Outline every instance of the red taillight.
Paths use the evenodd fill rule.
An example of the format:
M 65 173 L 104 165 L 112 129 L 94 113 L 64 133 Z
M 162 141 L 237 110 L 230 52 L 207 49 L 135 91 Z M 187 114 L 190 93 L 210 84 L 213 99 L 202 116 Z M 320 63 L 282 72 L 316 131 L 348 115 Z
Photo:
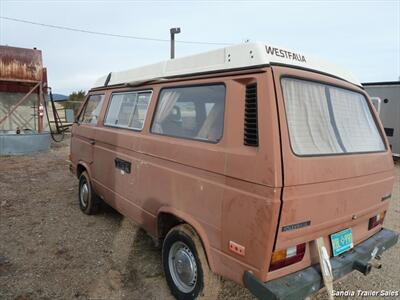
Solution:
M 383 223 L 385 216 L 386 211 L 384 211 L 379 214 L 374 216 L 375 217 L 370 218 L 369 221 L 368 230 L 369 230 Z
M 290 265 L 300 261 L 303 259 L 305 252 L 306 245 L 305 243 L 294 246 L 287 249 L 276 251 L 273 252 L 272 256 L 269 270 L 271 271 Z

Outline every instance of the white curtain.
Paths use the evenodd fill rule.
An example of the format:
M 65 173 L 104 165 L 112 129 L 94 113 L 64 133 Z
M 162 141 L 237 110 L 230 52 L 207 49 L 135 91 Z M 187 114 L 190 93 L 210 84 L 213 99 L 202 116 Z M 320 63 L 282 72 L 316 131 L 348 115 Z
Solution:
M 346 90 L 334 87 L 330 87 L 330 94 L 337 127 L 344 145 L 346 152 L 357 152 L 380 151 L 384 150 L 385 147 L 367 103 L 363 95 Z
M 303 155 L 316 154 L 337 153 L 342 151 L 336 137 L 330 121 L 329 112 L 325 92 L 325 86 L 320 84 L 294 79 L 285 78 L 282 81 L 284 95 L 286 115 L 287 116 L 291 146 L 296 154 Z
M 175 105 L 180 96 L 179 92 L 173 91 L 166 91 L 162 93 L 160 100 L 158 104 L 156 113 L 152 127 L 152 132 L 157 133 L 163 133 L 161 124 L 166 118 L 170 113 Z
M 91 111 L 88 124 L 95 125 L 97 124 L 98 117 L 99 117 L 102 106 L 103 100 L 104 100 L 104 96 L 102 95 L 100 96 L 90 96 L 89 101 L 92 101 L 94 107 L 93 111 Z M 88 106 L 87 110 L 91 108 L 89 105 Z M 91 104 L 91 102 L 88 103 Z M 86 116 L 86 111 L 85 114 Z
M 114 94 L 116 95 L 112 95 L 111 102 L 108 109 L 105 121 L 106 126 L 107 125 L 119 125 L 119 113 L 121 109 L 122 102 L 124 95 L 125 94 Z
M 222 134 L 223 127 L 223 123 L 224 115 L 223 117 L 224 109 L 224 102 L 216 102 L 208 113 L 206 118 L 196 138 L 203 139 L 213 141 L 217 141 L 221 138 Z
M 385 147 L 366 100 L 362 94 L 331 86 L 298 79 L 284 78 L 282 81 L 286 114 L 288 122 L 290 140 L 294 153 L 301 155 L 308 155 L 363 152 L 382 151 Z

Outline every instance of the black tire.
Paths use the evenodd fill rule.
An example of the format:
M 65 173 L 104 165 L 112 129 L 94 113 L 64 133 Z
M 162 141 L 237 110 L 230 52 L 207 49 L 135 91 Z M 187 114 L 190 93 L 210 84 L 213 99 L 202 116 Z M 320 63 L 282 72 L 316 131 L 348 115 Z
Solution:
M 170 230 L 163 242 L 162 255 L 163 266 L 166 279 L 172 294 L 179 300 L 188 300 L 201 298 L 208 299 L 216 299 L 218 295 L 220 285 L 220 281 L 217 275 L 214 274 L 209 267 L 205 252 L 201 241 L 199 237 L 191 226 L 187 224 L 183 224 L 175 227 Z M 173 261 L 179 255 L 176 254 L 175 258 L 170 261 L 170 255 L 174 258 L 174 249 L 178 245 L 183 247 L 190 255 L 191 259 L 195 261 L 196 265 L 196 279 L 191 281 L 189 285 L 192 290 L 182 290 L 186 287 L 179 287 L 180 283 L 176 283 L 181 279 L 176 279 L 178 275 L 175 275 L 175 280 L 173 273 L 178 274 L 180 271 L 173 270 L 177 264 Z
M 88 215 L 94 214 L 99 211 L 98 210 L 101 202 L 99 198 L 95 193 L 93 190 L 90 179 L 87 172 L 86 171 L 82 172 L 82 173 L 79 178 L 78 199 L 80 208 L 82 212 Z M 85 189 L 85 185 L 87 189 L 87 192 L 83 192 Z M 85 193 L 88 195 L 86 197 Z

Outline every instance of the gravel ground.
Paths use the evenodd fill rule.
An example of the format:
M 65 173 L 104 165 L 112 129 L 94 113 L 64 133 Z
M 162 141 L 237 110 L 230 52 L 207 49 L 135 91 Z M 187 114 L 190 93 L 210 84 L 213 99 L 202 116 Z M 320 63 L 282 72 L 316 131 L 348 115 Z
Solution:
M 107 206 L 97 216 L 86 216 L 80 212 L 77 197 L 77 180 L 69 173 L 67 160 L 69 139 L 62 143 L 53 145 L 50 152 L 30 156 L 0 157 L 0 299 L 16 299 L 20 300 L 37 299 L 173 299 L 166 285 L 161 265 L 161 251 L 154 247 L 150 238 L 129 220 Z M 400 244 L 383 255 L 383 270 L 373 270 L 367 278 L 359 273 L 353 273 L 335 285 L 335 290 L 398 290 L 400 279 Z M 400 165 L 396 165 L 396 181 L 390 209 L 386 217 L 385 226 L 400 232 Z M 225 280 L 218 299 L 254 299 L 246 290 L 232 282 Z M 321 291 L 313 299 L 327 299 L 326 291 Z

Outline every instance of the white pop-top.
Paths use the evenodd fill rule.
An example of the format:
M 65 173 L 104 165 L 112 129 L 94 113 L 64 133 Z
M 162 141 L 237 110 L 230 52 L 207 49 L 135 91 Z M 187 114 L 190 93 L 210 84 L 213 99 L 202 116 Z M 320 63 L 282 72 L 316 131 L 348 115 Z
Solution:
M 107 85 L 126 84 L 137 85 L 149 81 L 162 79 L 174 76 L 193 74 L 216 71 L 220 71 L 261 66 L 272 64 L 280 64 L 305 68 L 332 75 L 357 85 L 361 86 L 361 83 L 348 71 L 340 67 L 320 59 L 282 48 L 262 43 L 244 43 L 190 56 L 168 60 L 154 64 L 118 72 L 112 72 Z M 95 87 L 100 87 L 105 85 L 106 80 L 109 75 L 105 75 L 95 82 Z

